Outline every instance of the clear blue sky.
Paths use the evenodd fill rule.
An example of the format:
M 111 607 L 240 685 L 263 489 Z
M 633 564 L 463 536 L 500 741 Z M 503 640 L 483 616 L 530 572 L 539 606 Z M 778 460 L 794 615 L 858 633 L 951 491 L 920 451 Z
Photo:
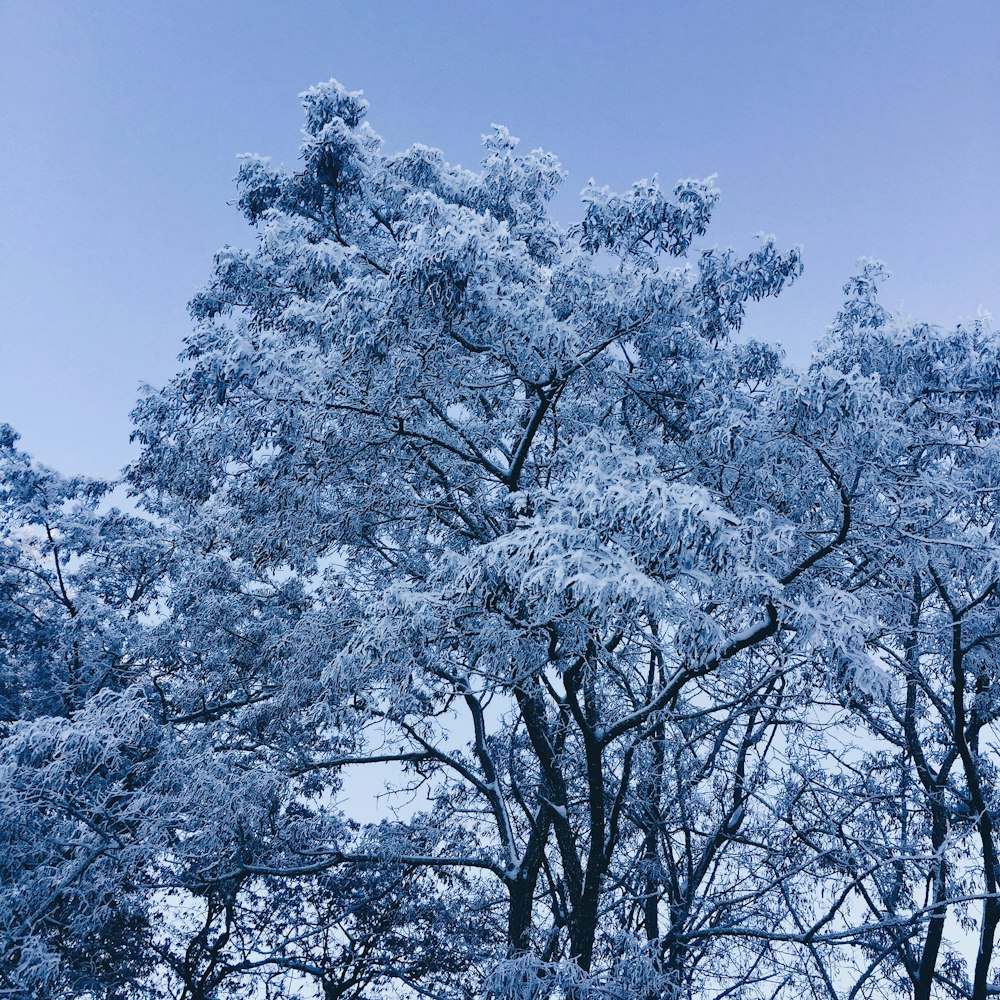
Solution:
M 802 363 L 836 310 L 842 285 L 860 254 L 882 257 L 895 273 L 884 294 L 887 306 L 946 325 L 984 308 L 1000 312 L 1000 2 L 745 2 L 377 2 L 305 0 L 0 0 L 0 418 L 20 430 L 28 451 L 61 470 L 111 476 L 130 456 L 128 414 L 141 381 L 159 384 L 169 378 L 188 325 L 185 302 L 208 275 L 212 254 L 221 244 L 251 239 L 231 205 L 237 152 L 254 151 L 294 164 L 300 123 L 297 92 L 332 75 L 369 96 L 372 122 L 392 151 L 418 141 L 441 147 L 452 161 L 475 164 L 480 134 L 494 121 L 557 153 L 571 176 L 557 214 L 568 221 L 576 194 L 590 177 L 618 188 L 657 172 L 664 181 L 716 172 L 723 195 L 712 239 L 746 249 L 759 229 L 805 247 L 806 274 L 780 301 L 758 305 L 748 326 L 752 334 L 784 343 L 793 362 Z

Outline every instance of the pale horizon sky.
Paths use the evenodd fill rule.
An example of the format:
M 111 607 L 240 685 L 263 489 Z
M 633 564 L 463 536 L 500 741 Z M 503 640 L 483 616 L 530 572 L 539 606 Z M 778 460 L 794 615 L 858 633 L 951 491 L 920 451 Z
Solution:
M 494 122 L 504 123 L 530 147 L 543 146 L 558 154 L 570 176 L 555 215 L 570 222 L 577 194 L 590 177 L 618 189 L 656 173 L 666 185 L 678 178 L 715 173 L 723 195 L 709 241 L 747 250 L 760 229 L 804 248 L 805 274 L 780 300 L 759 304 L 748 318 L 748 333 L 783 344 L 791 361 L 802 365 L 834 314 L 858 256 L 880 256 L 893 272 L 883 303 L 915 318 L 946 325 L 1000 308 L 1000 7 L 996 2 L 803 2 L 636 3 L 323 2 L 319 0 L 123 2 L 0 0 L 0 117 L 5 141 L 0 176 L 0 420 L 17 428 L 29 453 L 64 472 L 112 477 L 131 456 L 128 415 L 141 382 L 165 383 L 190 326 L 185 303 L 208 277 L 213 253 L 225 243 L 247 244 L 253 239 L 232 205 L 237 154 L 251 150 L 294 166 L 300 126 L 299 91 L 333 76 L 371 101 L 370 121 L 392 151 L 419 142 L 440 147 L 451 161 L 476 165 L 479 137 Z

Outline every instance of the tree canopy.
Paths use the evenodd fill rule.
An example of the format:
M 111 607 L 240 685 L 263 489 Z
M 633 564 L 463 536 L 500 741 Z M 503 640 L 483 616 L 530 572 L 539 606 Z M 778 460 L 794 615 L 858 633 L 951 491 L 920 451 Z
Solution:
M 556 158 L 493 127 L 478 172 L 458 168 L 424 145 L 390 156 L 366 121 L 367 102 L 332 81 L 306 92 L 301 168 L 287 172 L 251 156 L 239 167 L 239 206 L 259 236 L 252 250 L 224 247 L 191 307 L 194 324 L 172 382 L 142 395 L 133 416 L 141 453 L 124 475 L 134 511 L 109 506 L 110 484 L 66 478 L 29 460 L 8 428 L 0 439 L 0 997 L 22 998 L 582 998 L 970 998 L 996 993 L 991 963 L 1000 917 L 998 754 L 1000 343 L 985 319 L 947 331 L 895 318 L 877 302 L 883 266 L 865 259 L 806 372 L 788 369 L 779 350 L 739 333 L 746 307 L 777 294 L 801 273 L 801 255 L 764 236 L 746 257 L 705 243 L 718 193 L 712 180 L 640 181 L 623 194 L 588 184 L 578 223 L 557 225 L 548 204 L 565 177 Z

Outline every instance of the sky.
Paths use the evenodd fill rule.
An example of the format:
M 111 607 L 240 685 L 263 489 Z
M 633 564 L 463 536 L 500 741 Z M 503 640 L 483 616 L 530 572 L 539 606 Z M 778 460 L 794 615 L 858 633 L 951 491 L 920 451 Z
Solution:
M 569 176 L 553 212 L 568 224 L 588 178 L 618 189 L 655 174 L 668 186 L 679 178 L 715 174 L 723 195 L 708 240 L 747 251 L 760 230 L 804 248 L 805 274 L 777 300 L 754 307 L 746 332 L 783 345 L 792 364 L 804 365 L 840 303 L 841 289 L 862 254 L 884 259 L 893 273 L 882 301 L 905 316 L 948 326 L 987 310 L 1000 317 L 1000 2 L 747 1 L 619 2 L 246 0 L 0 0 L 0 420 L 16 427 L 28 452 L 64 472 L 111 477 L 132 457 L 129 414 L 142 383 L 161 385 L 170 378 L 190 324 L 185 304 L 208 278 L 213 254 L 223 244 L 252 245 L 253 235 L 233 208 L 236 154 L 255 151 L 294 167 L 301 123 L 300 91 L 331 76 L 367 95 L 371 122 L 391 152 L 418 142 L 442 148 L 450 161 L 475 166 L 480 136 L 494 122 L 505 124 L 530 148 L 542 146 L 558 154 Z

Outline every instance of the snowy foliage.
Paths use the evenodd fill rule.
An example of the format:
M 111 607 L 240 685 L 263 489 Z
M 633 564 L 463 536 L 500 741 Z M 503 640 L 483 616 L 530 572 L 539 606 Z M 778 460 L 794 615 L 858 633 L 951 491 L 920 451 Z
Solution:
M 254 249 L 224 248 L 191 309 L 195 325 L 171 384 L 145 393 L 133 415 L 142 453 L 125 476 L 138 514 L 108 509 L 108 485 L 66 479 L 29 461 L 4 429 L 0 456 L 0 996 L 70 998 L 610 998 L 986 997 L 1000 911 L 997 797 L 1000 343 L 984 322 L 949 332 L 899 322 L 877 303 L 882 266 L 866 260 L 807 372 L 791 372 L 775 349 L 739 336 L 745 309 L 796 279 L 802 261 L 765 236 L 747 257 L 703 243 L 719 194 L 712 181 L 639 182 L 623 195 L 589 183 L 578 224 L 560 228 L 546 206 L 565 178 L 557 159 L 493 126 L 479 171 L 457 169 L 427 146 L 385 155 L 361 97 L 332 82 L 306 91 L 301 169 L 287 172 L 251 156 L 239 168 L 239 206 L 259 235 Z M 979 934 L 969 956 L 961 951 L 961 928 Z

